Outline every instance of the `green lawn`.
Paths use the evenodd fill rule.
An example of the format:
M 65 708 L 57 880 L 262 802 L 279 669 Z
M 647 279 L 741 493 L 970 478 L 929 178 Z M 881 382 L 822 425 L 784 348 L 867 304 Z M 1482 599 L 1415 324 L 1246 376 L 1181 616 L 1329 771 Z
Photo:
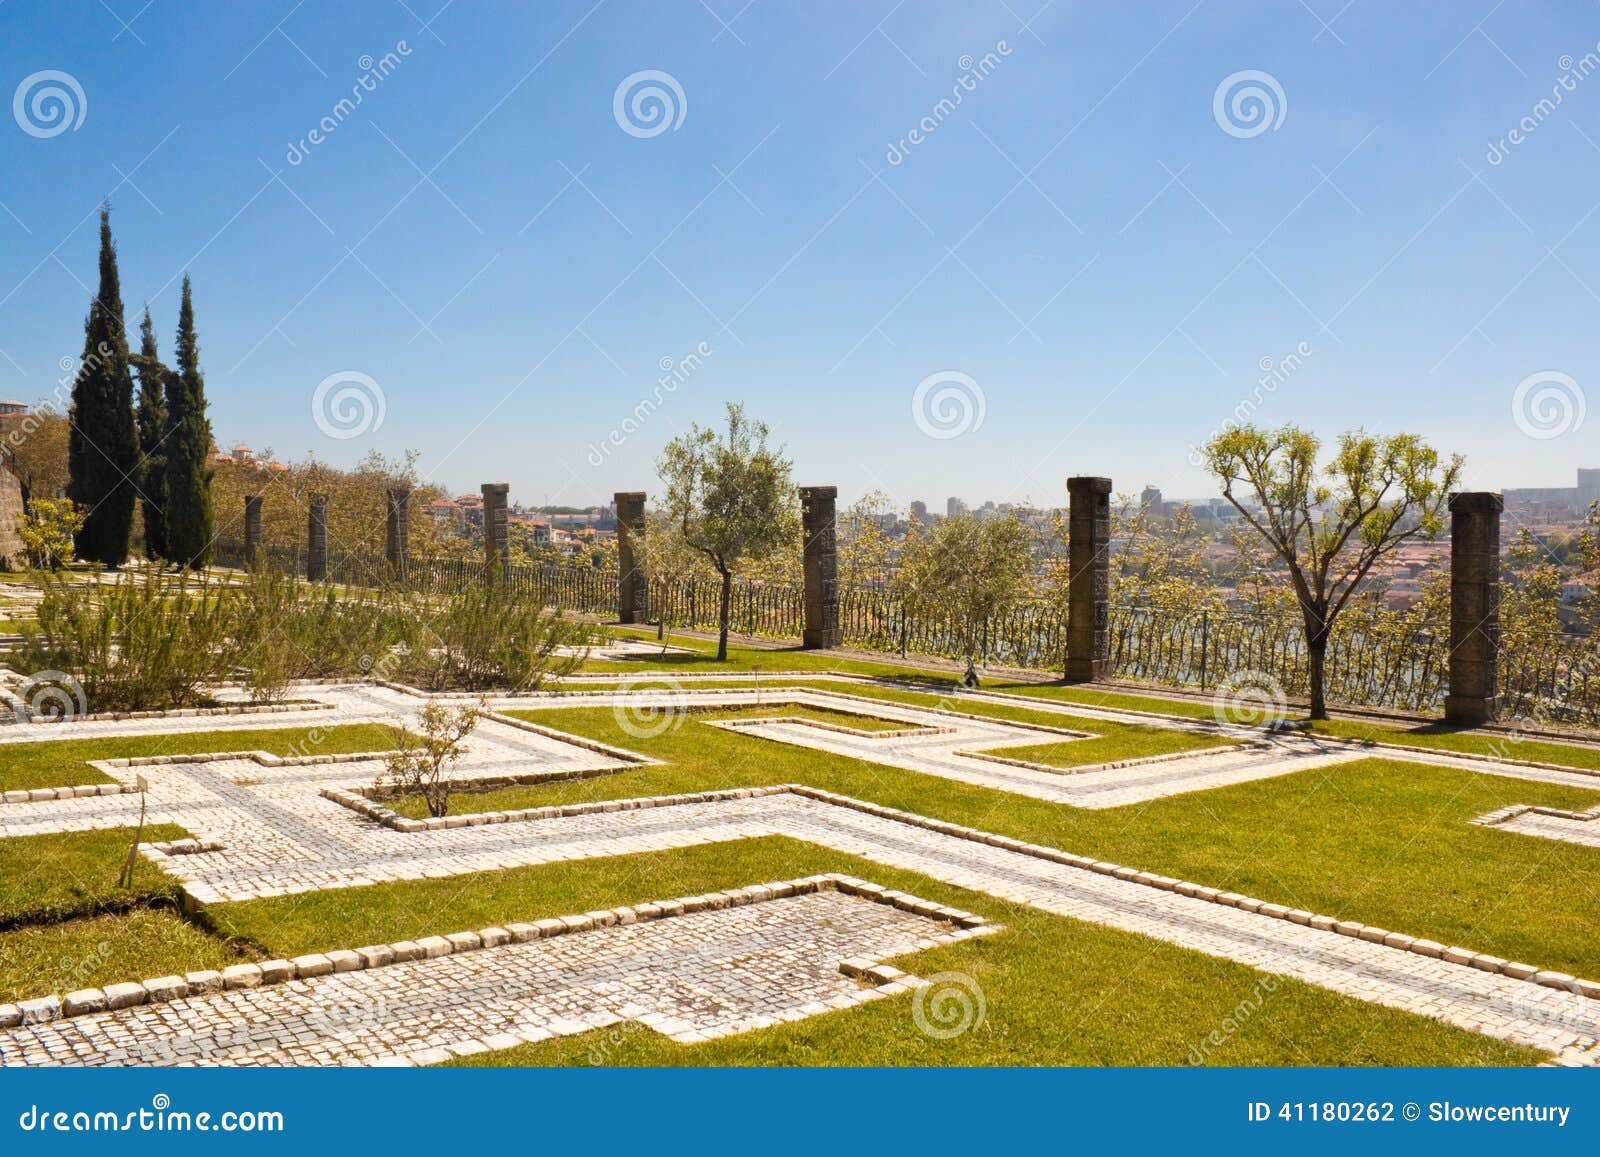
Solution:
M 29 836 L 0 840 L 0 930 L 23 923 L 65 919 L 177 895 L 173 882 L 142 857 L 137 858 L 132 888 L 118 886 L 118 879 L 135 833 L 132 827 L 91 831 Z M 174 825 L 152 825 L 145 828 L 144 840 L 154 842 L 186 838 L 190 833 Z
M 1127 934 L 1019 908 L 928 879 L 785 839 L 771 837 L 642 856 L 563 863 L 453 879 L 419 881 L 220 906 L 211 910 L 220 930 L 284 955 L 468 929 L 825 871 L 848 872 L 1006 922 L 1007 932 L 897 961 L 922 976 L 953 969 L 973 975 L 984 992 L 987 1016 L 981 1029 L 950 1041 L 931 1040 L 915 1029 L 909 996 L 695 1048 L 673 1045 L 638 1027 L 626 1030 L 622 1047 L 605 1045 L 605 1033 L 472 1058 L 483 1064 L 586 1064 L 592 1048 L 604 1047 L 607 1064 L 1185 1064 L 1190 1051 L 1262 982 L 1261 975 L 1246 967 Z M 1280 979 L 1247 1026 L 1209 1056 L 1217 1064 L 1529 1064 L 1543 1058 L 1538 1053 Z
M 114 886 L 132 832 L 126 830 L 0 840 L 0 953 L 0 992 L 58 985 L 63 962 L 95 957 L 96 983 L 208 967 L 249 954 L 289 955 L 448 932 L 826 871 L 842 871 L 981 913 L 1010 930 L 897 962 L 923 975 L 954 968 L 977 977 L 988 1003 L 984 1026 L 952 1041 L 932 1041 L 914 1029 L 907 996 L 697 1047 L 677 1046 L 635 1026 L 473 1058 L 487 1064 L 1183 1063 L 1234 1008 L 1260 989 L 1262 973 L 1140 937 L 1047 915 L 797 841 L 775 838 L 212 906 L 213 936 L 145 905 L 170 893 L 170 882 L 141 861 L 133 889 Z M 495 809 L 794 782 L 1247 894 L 1590 977 L 1600 975 L 1600 850 L 1472 826 L 1472 817 L 1514 803 L 1581 809 L 1600 801 L 1594 792 L 1376 758 L 1106 811 L 1087 811 L 787 745 L 707 725 L 713 719 L 792 715 L 864 729 L 874 723 L 846 711 L 772 706 L 689 714 L 653 739 L 628 735 L 610 707 L 513 711 L 513 715 L 664 760 L 609 776 L 457 796 L 457 810 Z M 1217 1064 L 1520 1064 L 1539 1059 L 1534 1052 L 1280 979 L 1241 1028 L 1205 1058 Z M 931 676 L 925 687 L 850 688 L 870 717 L 872 700 L 942 706 L 986 716 L 1092 732 L 1092 738 L 1001 751 L 1065 767 L 1212 746 L 1217 738 L 961 699 L 949 680 Z M 2 753 L 8 786 L 58 786 L 87 759 L 200 750 L 285 749 L 306 739 L 306 728 L 22 745 Z M 697 656 L 644 669 L 905 674 L 885 665 L 842 663 L 809 653 L 736 650 L 728 668 Z M 1210 717 L 1210 705 L 1058 686 L 1016 685 L 1004 689 L 1052 700 Z M 318 752 L 389 747 L 387 728 L 329 728 Z M 1395 742 L 1488 745 L 1492 737 L 1388 728 Z M 1544 743 L 1507 750 L 1507 754 L 1589 766 L 1590 752 Z M 591 664 L 627 680 L 633 664 Z M 186 834 L 166 827 L 146 832 L 151 841 Z M 76 918 L 48 929 L 30 924 L 46 917 Z
M 235 949 L 169 910 L 137 909 L 129 912 L 74 919 L 52 924 L 23 926 L 0 934 L 0 1003 L 195 969 L 219 968 L 250 958 L 245 948 Z
M 344 753 L 386 749 L 395 745 L 395 730 L 385 725 L 360 724 L 326 727 L 234 730 L 22 743 L 0 746 L 0 791 L 110 783 L 112 779 L 89 765 L 89 761 L 168 755 L 262 750 L 276 755 Z

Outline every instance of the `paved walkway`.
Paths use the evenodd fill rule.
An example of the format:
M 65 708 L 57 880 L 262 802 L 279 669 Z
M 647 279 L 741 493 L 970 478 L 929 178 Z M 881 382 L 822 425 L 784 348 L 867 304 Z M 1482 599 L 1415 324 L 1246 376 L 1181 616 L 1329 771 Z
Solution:
M 263 764 L 231 755 L 224 759 L 111 770 L 121 778 L 151 777 L 151 822 L 172 819 L 221 850 L 157 858 L 197 901 L 235 900 L 589 858 L 630 855 L 732 840 L 782 835 L 952 883 L 1010 902 L 1145 935 L 1390 1007 L 1432 1016 L 1474 1031 L 1564 1054 L 1573 1063 L 1600 1060 L 1600 1000 L 1495 972 L 1164 889 L 927 826 L 924 821 L 802 791 L 775 790 L 717 798 L 614 802 L 609 810 L 519 818 L 479 826 L 400 832 L 322 797 L 321 787 L 370 785 L 374 761 Z M 628 766 L 638 757 L 491 720 L 473 737 L 473 752 L 458 775 L 504 774 L 520 767 L 565 774 Z M 139 801 L 128 795 L 0 804 L 0 836 L 127 824 Z M 395 690 L 364 688 L 308 688 L 328 722 L 402 721 L 422 700 Z M 58 738 L 186 730 L 213 726 L 304 726 L 302 719 L 279 715 L 77 722 L 46 726 Z M 970 739 L 990 743 L 989 726 L 921 709 L 850 700 L 854 707 L 932 728 L 977 728 Z M 472 1006 L 491 1019 L 524 998 L 489 989 Z M 1537 778 L 1564 775 L 1473 760 L 1472 769 Z M 1040 742 L 1038 729 L 1016 729 L 998 742 Z M 337 1032 L 311 1032 L 309 1039 L 331 1049 Z M 804 728 L 807 737 L 857 739 L 824 729 Z M 1166 775 L 1170 763 L 1122 770 Z M 1081 782 L 1084 773 L 1047 773 L 1063 782 Z M 460 982 L 441 972 L 440 990 Z M 426 967 L 415 980 L 426 989 Z
M 857 957 L 876 961 L 913 952 L 951 931 L 949 925 L 884 904 L 831 890 L 722 910 L 703 912 L 264 986 L 224 991 L 29 1025 L 0 1033 L 0 1065 L 317 1065 L 427 1063 L 621 1024 L 625 1027 L 595 1043 L 594 1063 L 621 1062 L 639 1025 L 688 1044 L 771 1025 L 905 991 L 905 981 L 888 990 L 867 986 L 841 973 L 840 962 Z

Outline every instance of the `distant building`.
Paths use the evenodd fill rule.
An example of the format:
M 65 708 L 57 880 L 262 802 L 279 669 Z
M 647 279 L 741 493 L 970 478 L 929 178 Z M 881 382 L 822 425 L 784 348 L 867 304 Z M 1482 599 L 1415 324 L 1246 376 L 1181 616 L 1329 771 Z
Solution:
M 0 400 L 0 417 L 19 415 L 27 412 L 28 407 L 25 403 L 15 400 Z
M 1162 518 L 1165 513 L 1163 495 L 1160 489 L 1152 485 L 1148 485 L 1142 490 L 1140 498 L 1141 512 L 1153 518 Z
M 910 503 L 910 514 L 912 518 L 924 524 L 928 522 L 928 509 L 926 503 L 920 500 L 915 500 Z
M 1575 487 L 1509 488 L 1502 491 L 1506 506 L 1523 512 L 1553 515 L 1564 513 L 1571 515 L 1581 515 L 1592 502 L 1600 500 L 1600 468 L 1581 468 L 1577 471 Z
M 968 513 L 968 507 L 960 498 L 952 496 L 947 499 L 947 507 L 946 511 L 947 517 L 953 519 L 958 518 Z

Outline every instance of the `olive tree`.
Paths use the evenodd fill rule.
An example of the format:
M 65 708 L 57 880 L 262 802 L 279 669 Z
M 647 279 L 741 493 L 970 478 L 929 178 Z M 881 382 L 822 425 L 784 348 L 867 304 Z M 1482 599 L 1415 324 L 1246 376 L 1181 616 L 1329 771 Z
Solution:
M 1222 494 L 1286 567 L 1306 636 L 1311 719 L 1326 719 L 1325 664 L 1330 635 L 1340 615 L 1376 564 L 1408 540 L 1438 535 L 1450 493 L 1459 485 L 1463 462 L 1460 454 L 1444 459 L 1417 434 L 1376 436 L 1359 429 L 1341 434 L 1330 460 L 1319 467 L 1321 442 L 1313 433 L 1288 425 L 1274 431 L 1243 424 L 1218 434 L 1205 447 L 1207 468 L 1222 483 Z
M 1026 595 L 1032 566 L 1032 535 L 1015 515 L 981 520 L 969 514 L 942 520 L 927 529 L 914 522 L 902 546 L 900 568 L 895 578 L 896 591 L 910 615 L 950 621 L 956 625 L 967 660 L 970 682 L 985 623 L 1007 611 Z
M 742 404 L 727 404 L 727 429 L 722 436 L 695 423 L 687 433 L 669 441 L 656 465 L 665 489 L 663 512 L 676 527 L 685 544 L 705 557 L 720 578 L 718 661 L 726 660 L 733 579 L 742 567 L 759 562 L 792 544 L 799 532 L 795 490 L 791 480 L 791 464 L 778 448 L 768 446 L 769 430 L 764 423 L 746 418 Z

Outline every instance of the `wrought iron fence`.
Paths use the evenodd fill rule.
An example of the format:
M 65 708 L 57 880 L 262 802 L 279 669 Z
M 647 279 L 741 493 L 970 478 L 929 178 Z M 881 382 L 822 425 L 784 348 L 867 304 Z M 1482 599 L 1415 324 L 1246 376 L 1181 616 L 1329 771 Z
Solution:
M 1295 618 L 1240 614 L 1174 614 L 1123 605 L 1112 609 L 1109 624 L 1109 662 L 1112 678 L 1210 690 L 1247 672 L 1273 679 L 1290 698 L 1308 694 L 1304 630 Z M 1333 633 L 1326 664 L 1329 702 L 1430 713 L 1442 710 L 1448 682 L 1448 640 L 1435 632 L 1398 626 L 1377 628 L 1347 616 Z M 1506 646 L 1501 653 L 1500 690 L 1504 715 L 1540 723 L 1600 727 L 1600 640 L 1561 637 L 1530 646 Z M 953 619 L 912 615 L 890 590 L 861 586 L 840 591 L 840 625 L 846 646 L 892 653 L 965 659 L 967 651 L 966 625 Z M 982 625 L 976 639 L 977 656 L 982 663 L 1046 671 L 1061 671 L 1067 653 L 1066 612 L 1061 602 L 1028 600 Z M 559 566 L 513 567 L 509 571 L 509 588 L 546 605 L 589 614 L 612 614 L 618 606 L 618 572 Z M 796 639 L 804 629 L 803 586 L 737 579 L 733 585 L 729 629 L 741 635 Z M 720 582 L 699 579 L 650 581 L 650 614 L 678 628 L 710 630 L 718 626 Z M 408 585 L 444 594 L 484 579 L 481 561 L 408 559 Z M 367 586 L 392 581 L 392 571 L 383 557 L 329 551 L 329 578 L 336 582 Z M 301 548 L 263 547 L 261 556 L 272 566 L 304 574 L 305 558 Z M 215 552 L 218 565 L 243 565 L 243 543 L 221 542 Z

